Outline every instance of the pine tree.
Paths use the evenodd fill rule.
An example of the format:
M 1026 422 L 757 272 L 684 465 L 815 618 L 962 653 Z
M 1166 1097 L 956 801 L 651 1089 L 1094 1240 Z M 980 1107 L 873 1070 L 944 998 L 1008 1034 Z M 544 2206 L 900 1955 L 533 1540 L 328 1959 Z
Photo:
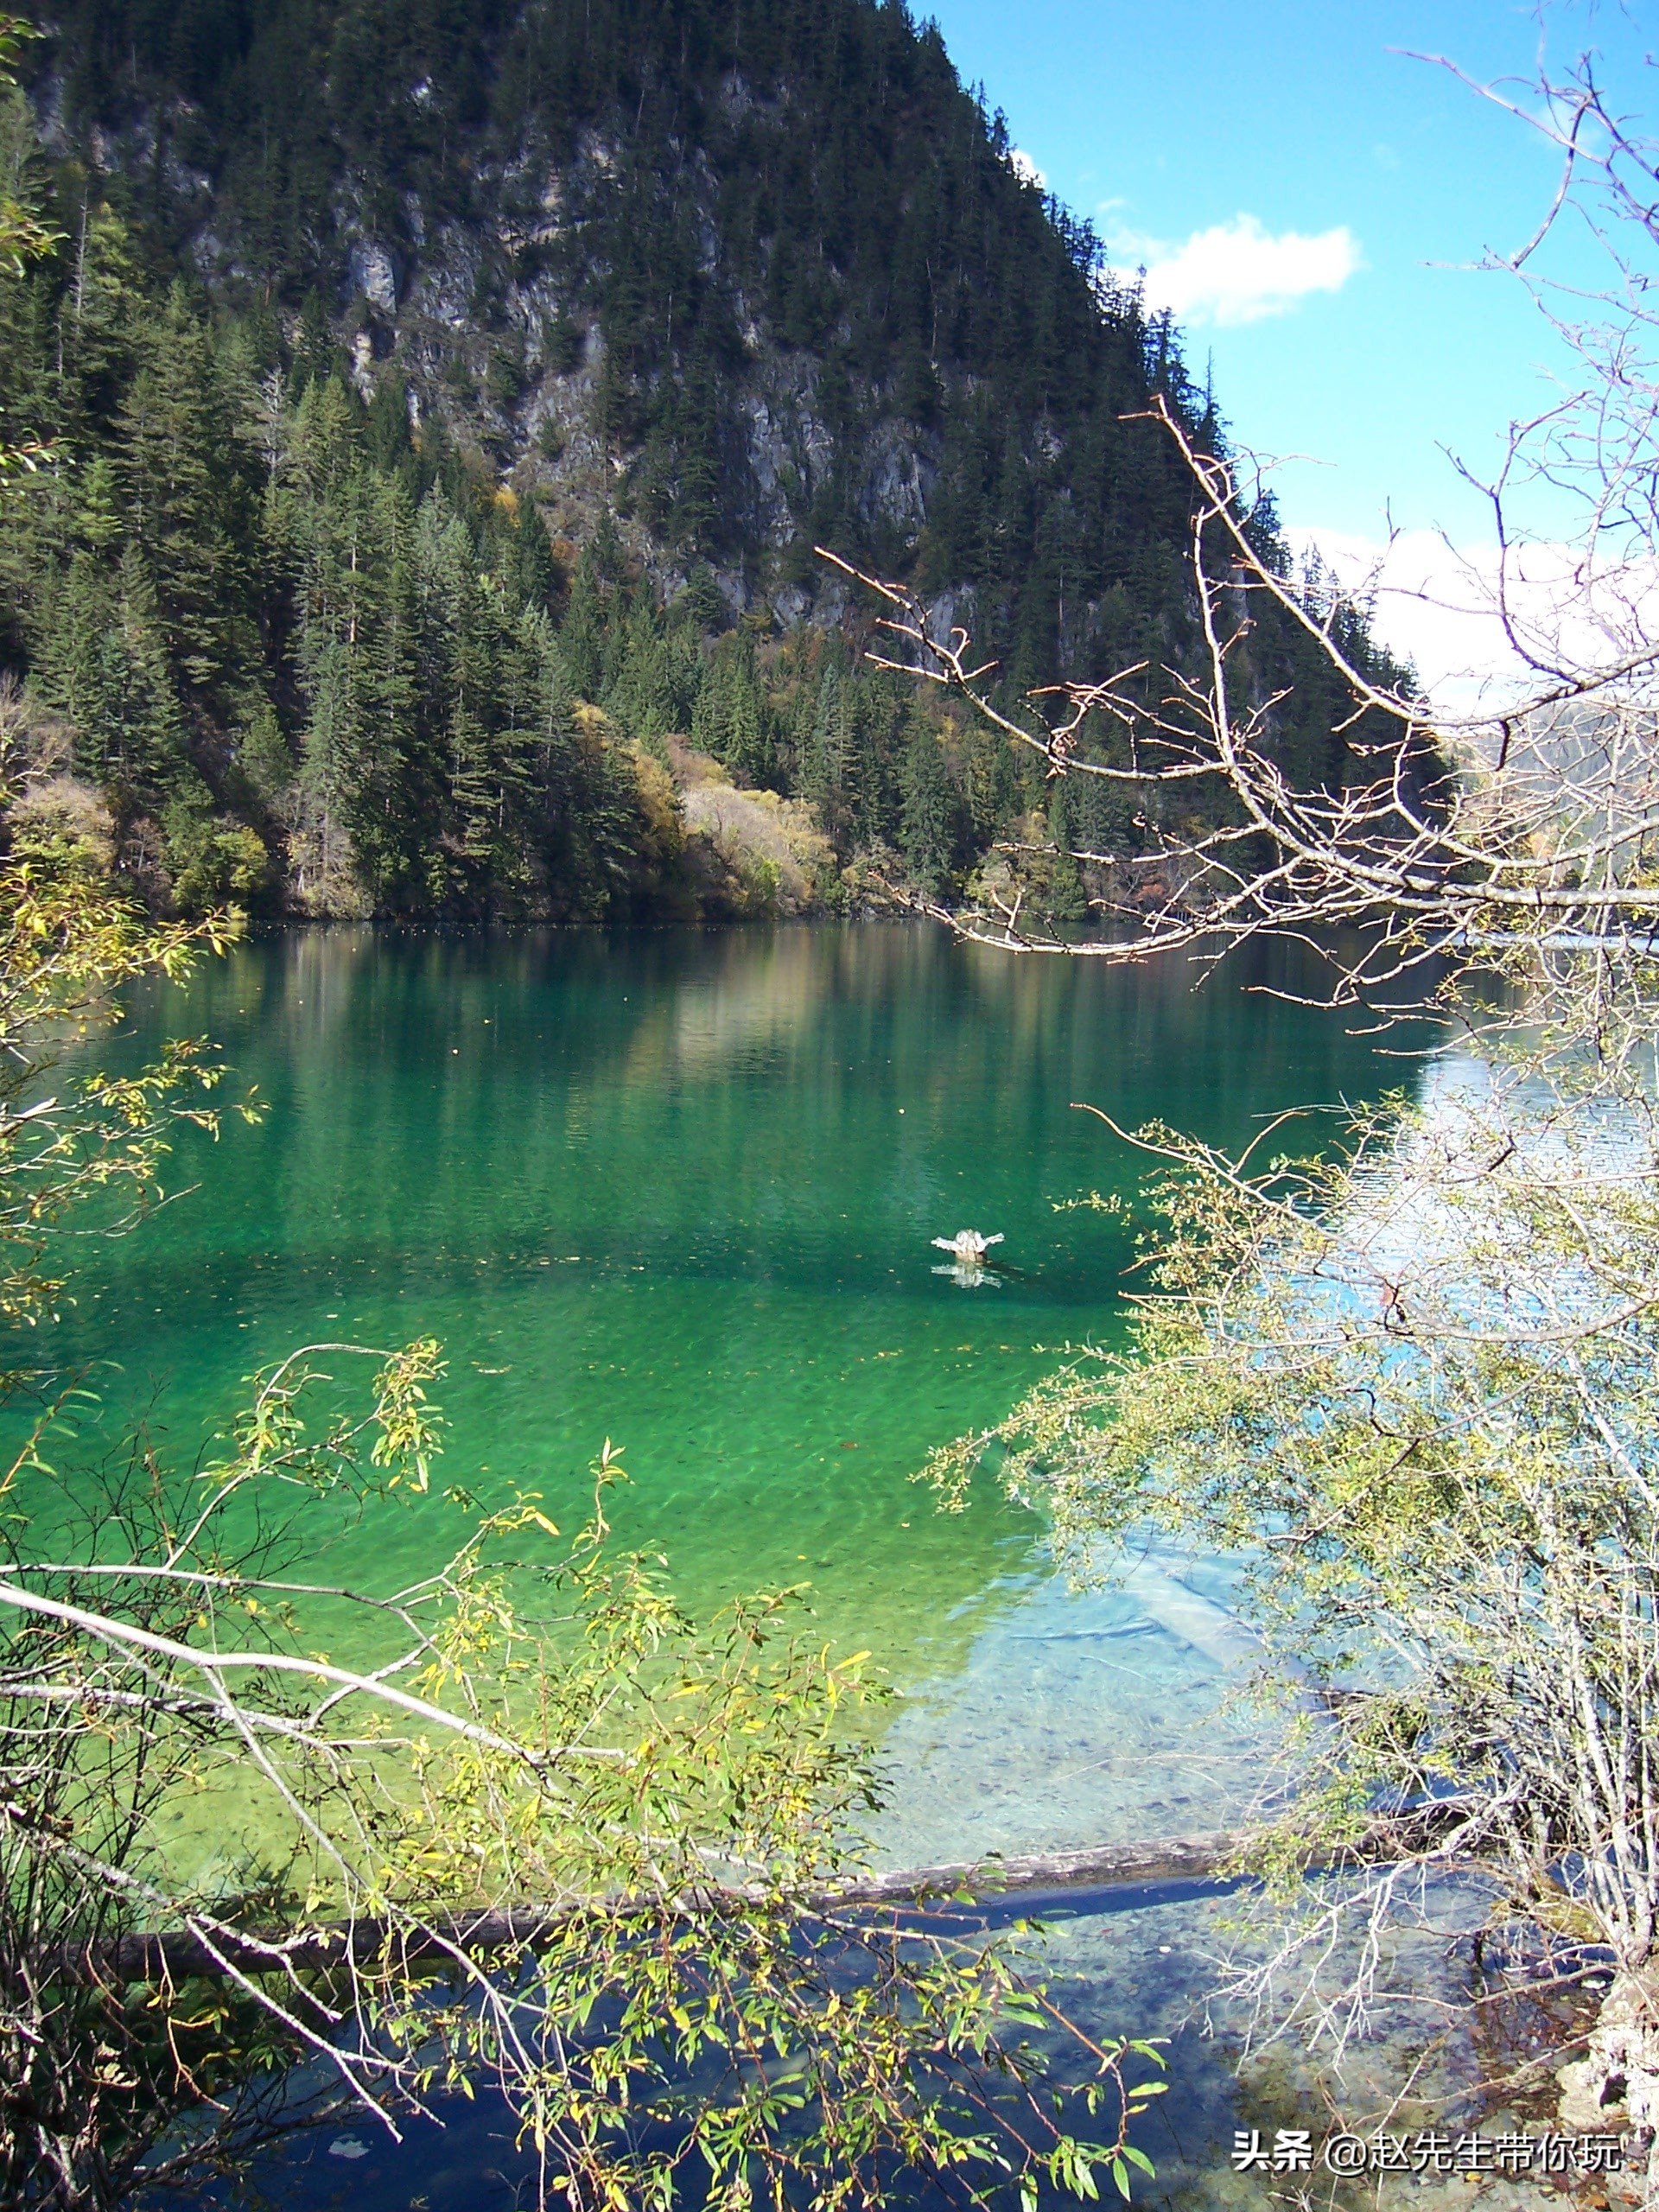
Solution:
M 151 580 L 168 661 L 181 688 L 207 702 L 226 702 L 247 672 L 252 647 L 244 612 L 245 575 L 241 550 L 232 526 L 234 487 L 222 464 L 232 442 L 217 402 L 206 333 L 178 284 L 173 285 L 160 319 L 140 340 L 138 368 L 119 411 L 118 448 L 132 537 Z
M 1042 903 L 1048 919 L 1054 924 L 1069 926 L 1083 920 L 1086 910 L 1081 876 L 1072 852 L 1074 839 L 1065 779 L 1052 783 L 1046 823 L 1051 852 L 1047 859 L 1042 890 Z
M 741 786 L 765 787 L 775 780 L 776 766 L 773 717 L 757 659 L 753 633 L 744 627 L 719 641 L 696 698 L 692 727 L 693 744 L 721 762 Z
M 313 505 L 302 499 L 289 505 L 285 520 L 299 560 L 299 601 L 295 658 L 308 715 L 302 741 L 302 781 L 326 879 L 356 872 L 366 861 L 369 881 L 380 888 L 373 845 L 397 849 L 384 833 L 394 804 L 396 747 L 387 748 L 385 727 L 375 715 L 376 518 L 368 488 L 359 477 L 324 470 L 307 475 L 302 458 L 296 472 L 306 489 L 319 486 L 326 494 Z M 357 836 L 366 829 L 372 840 L 369 854 L 360 853 Z
M 427 810 L 435 801 L 438 780 L 432 772 L 423 714 L 422 609 L 416 515 L 401 478 L 364 475 L 347 479 L 349 496 L 359 512 L 365 582 L 356 606 L 360 624 L 355 683 L 359 709 L 356 760 L 342 803 L 361 869 L 378 901 L 396 910 L 418 909 L 423 903 L 417 865 L 421 846 L 433 833 Z
M 731 658 L 729 703 L 723 757 L 740 784 L 756 788 L 768 786 L 774 779 L 774 751 L 771 709 L 757 661 L 753 633 L 740 627 Z
M 905 753 L 902 776 L 903 798 L 899 842 L 910 874 L 923 889 L 936 895 L 945 888 L 953 861 L 955 798 L 938 734 L 922 716 L 917 715 Z
M 79 452 L 105 436 L 118 416 L 122 393 L 133 377 L 135 348 L 146 310 L 128 227 L 108 204 L 82 196 L 64 247 L 64 287 L 60 294 L 55 344 L 58 369 L 58 419 L 67 444 Z
M 670 657 L 660 615 L 650 591 L 639 591 L 626 626 L 622 652 L 614 680 L 603 702 L 607 711 L 630 738 L 660 748 L 662 740 L 675 726 L 675 702 L 671 692 Z
M 858 796 L 855 783 L 857 760 L 850 689 L 837 643 L 826 649 L 815 698 L 804 775 L 804 788 L 831 837 L 843 851 L 849 850 Z
M 563 658 L 569 677 L 576 698 L 597 704 L 604 690 L 603 646 L 604 630 L 603 605 L 595 552 L 590 545 L 579 555 L 573 576 L 568 607 L 561 633 Z
M 96 782 L 115 787 L 142 804 L 156 804 L 188 767 L 182 718 L 172 683 L 153 587 L 139 550 L 129 546 L 113 571 L 86 550 L 77 550 L 44 608 L 43 638 L 35 679 L 45 697 L 63 713 L 76 732 L 76 767 Z

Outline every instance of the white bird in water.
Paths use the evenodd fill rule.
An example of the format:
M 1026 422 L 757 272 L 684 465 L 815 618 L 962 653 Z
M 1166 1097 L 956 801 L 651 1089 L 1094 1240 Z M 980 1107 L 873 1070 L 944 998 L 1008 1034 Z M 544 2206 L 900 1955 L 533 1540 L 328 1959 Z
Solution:
M 970 1229 L 958 1231 L 953 1238 L 936 1237 L 931 1241 L 935 1247 L 950 1253 L 959 1265 L 976 1266 L 982 1263 L 988 1249 L 1006 1240 L 1001 1232 L 988 1236 Z
M 935 1268 L 934 1273 L 950 1276 L 960 1287 L 997 1287 L 999 1279 L 987 1271 L 983 1263 L 988 1249 L 1005 1240 L 1001 1233 L 988 1236 L 975 1230 L 964 1230 L 957 1232 L 954 1238 L 937 1237 L 931 1241 L 936 1247 L 951 1255 L 951 1265 Z

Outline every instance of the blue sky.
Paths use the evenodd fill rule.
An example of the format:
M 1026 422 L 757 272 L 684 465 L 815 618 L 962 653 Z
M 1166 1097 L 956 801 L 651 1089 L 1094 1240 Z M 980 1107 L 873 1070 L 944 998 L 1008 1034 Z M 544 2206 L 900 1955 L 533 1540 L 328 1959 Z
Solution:
M 1512 250 L 1529 234 L 1550 200 L 1555 159 L 1524 124 L 1495 111 L 1446 73 L 1392 48 L 1444 54 L 1482 80 L 1532 71 L 1541 31 L 1535 10 L 1499 0 L 918 0 L 938 22 L 959 72 L 1006 112 L 1014 139 L 1061 200 L 1094 221 L 1123 267 L 1145 260 L 1184 308 L 1189 359 L 1200 376 L 1211 359 L 1217 395 L 1239 442 L 1270 455 L 1307 454 L 1274 480 L 1287 523 L 1327 537 L 1380 540 L 1388 512 L 1408 532 L 1442 529 L 1462 545 L 1491 535 L 1487 514 L 1444 455 L 1447 447 L 1477 468 L 1496 458 L 1510 419 L 1545 402 L 1559 346 L 1513 277 L 1470 269 L 1488 247 Z M 1649 31 L 1659 47 L 1659 0 L 1590 4 L 1552 8 L 1542 34 L 1554 61 L 1593 46 L 1630 107 L 1659 110 L 1659 74 L 1642 66 Z

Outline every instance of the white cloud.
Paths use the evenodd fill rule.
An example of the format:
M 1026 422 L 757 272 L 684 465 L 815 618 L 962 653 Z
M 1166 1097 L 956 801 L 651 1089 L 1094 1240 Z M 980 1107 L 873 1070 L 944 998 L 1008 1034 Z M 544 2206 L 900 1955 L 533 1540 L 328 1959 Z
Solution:
M 1456 549 L 1432 530 L 1401 531 L 1390 541 L 1317 527 L 1287 530 L 1285 536 L 1299 564 L 1314 551 L 1344 591 L 1373 601 L 1373 632 L 1395 654 L 1412 662 L 1430 698 L 1444 713 L 1468 713 L 1522 688 L 1522 669 L 1493 611 L 1491 594 L 1497 548 L 1483 544 Z
M 1035 162 L 1024 149 L 1017 147 L 1011 149 L 1008 157 L 1009 164 L 1021 181 L 1046 189 L 1048 179 Z
M 1412 661 L 1432 702 L 1447 718 L 1480 718 L 1548 686 L 1517 650 L 1498 614 L 1500 556 L 1495 543 L 1454 546 L 1432 530 L 1402 531 L 1387 543 L 1357 534 L 1313 527 L 1285 532 L 1298 561 L 1314 549 L 1343 589 L 1373 600 L 1373 632 L 1395 653 Z M 1535 542 L 1510 550 L 1502 593 L 1515 636 L 1543 664 L 1605 665 L 1621 657 L 1635 638 L 1659 635 L 1659 566 L 1649 554 L 1592 571 L 1581 549 L 1565 543 Z
M 1364 264 L 1358 242 L 1345 225 L 1313 235 L 1291 231 L 1270 235 L 1255 217 L 1243 213 L 1231 221 L 1196 232 L 1179 246 L 1128 236 L 1110 241 L 1112 251 L 1125 259 L 1131 252 L 1146 263 L 1146 298 L 1153 309 L 1169 308 L 1188 324 L 1243 325 L 1285 313 L 1310 294 L 1337 291 Z

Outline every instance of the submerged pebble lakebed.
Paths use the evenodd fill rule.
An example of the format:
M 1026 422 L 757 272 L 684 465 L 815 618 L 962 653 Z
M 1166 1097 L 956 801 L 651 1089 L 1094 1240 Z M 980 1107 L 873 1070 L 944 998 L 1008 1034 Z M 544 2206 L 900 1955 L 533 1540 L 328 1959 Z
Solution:
M 232 1414 L 249 1372 L 309 1341 L 442 1339 L 450 1441 L 431 1495 L 373 1516 L 372 1529 L 327 1523 L 327 1580 L 391 1589 L 441 1564 L 458 1538 L 443 1485 L 461 1483 L 486 1506 L 530 1489 L 567 1530 L 586 1510 L 589 1464 L 607 1436 L 621 1445 L 631 1480 L 613 1507 L 620 1539 L 663 1549 L 682 1602 L 704 1613 L 741 1590 L 808 1583 L 815 1635 L 871 1654 L 900 1694 L 883 1726 L 890 1797 L 876 1840 L 888 1863 L 921 1864 L 1216 1827 L 1247 1797 L 1261 1752 L 1249 1715 L 1230 1706 L 1222 1658 L 1132 1588 L 1074 1595 L 1046 1567 L 1040 1522 L 983 1485 L 963 1514 L 945 1516 L 911 1479 L 931 1447 L 996 1417 L 1071 1345 L 1119 1341 L 1135 1231 L 1111 1214 L 1059 1210 L 1082 1192 L 1134 1192 L 1137 1160 L 1076 1101 L 1238 1146 L 1283 1108 L 1375 1096 L 1411 1075 L 1343 1018 L 1272 995 L 1306 980 L 1291 952 L 1263 950 L 1211 975 L 1180 961 L 1128 968 L 998 956 L 921 925 L 411 938 L 354 927 L 272 934 L 132 999 L 113 1057 L 136 1065 L 171 1035 L 207 1035 L 268 1106 L 264 1122 L 180 1143 L 167 1179 L 181 1194 L 130 1240 L 93 1245 L 55 1352 L 86 1369 L 111 1440 L 146 1412 L 181 1462 Z M 1262 2177 L 1230 2171 L 1233 2128 L 1294 2121 L 1305 2097 L 1288 2057 L 1235 2083 L 1227 2047 L 1179 2025 L 1205 1986 L 1213 1901 L 1123 1896 L 1056 1901 L 1050 1970 L 1072 1978 L 1070 2009 L 1104 2033 L 1177 2033 L 1171 2088 L 1144 2142 L 1160 2169 L 1142 2200 L 1179 2207 L 1269 2202 Z M 264 2177 L 273 2195 L 301 2203 L 457 2208 L 512 2203 L 518 2168 L 506 2117 L 485 2102 L 399 2147 L 371 2131 L 302 2142 Z M 968 1228 L 1001 1235 L 993 1283 L 963 1288 L 931 1240 Z M 1186 1571 L 1196 1595 L 1225 1601 L 1224 1567 Z

